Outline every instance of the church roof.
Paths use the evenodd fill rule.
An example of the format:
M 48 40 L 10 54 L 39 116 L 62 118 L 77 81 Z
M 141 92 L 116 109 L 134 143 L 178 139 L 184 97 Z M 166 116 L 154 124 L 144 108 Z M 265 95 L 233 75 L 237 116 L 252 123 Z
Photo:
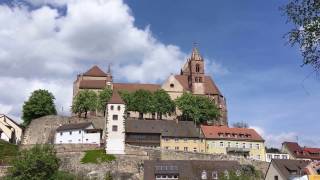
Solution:
M 129 92 L 133 92 L 141 89 L 143 90 L 147 90 L 153 92 L 158 90 L 162 88 L 161 87 L 159 84 L 146 84 L 130 83 L 113 83 L 113 89 L 118 91 L 120 90 L 124 90 Z
M 95 66 L 94 66 L 86 72 L 82 75 L 88 76 L 97 77 L 104 77 L 108 76 L 105 72 L 100 69 L 96 64 Z
M 204 83 L 205 90 L 205 94 L 217 94 L 222 95 L 220 91 L 210 76 L 205 76 Z M 176 80 L 177 79 L 184 89 L 184 90 L 191 91 L 192 91 L 190 86 L 189 88 L 188 77 L 187 75 L 175 75 Z
M 79 87 L 82 89 L 102 89 L 106 87 L 106 80 L 81 80 L 79 84 Z

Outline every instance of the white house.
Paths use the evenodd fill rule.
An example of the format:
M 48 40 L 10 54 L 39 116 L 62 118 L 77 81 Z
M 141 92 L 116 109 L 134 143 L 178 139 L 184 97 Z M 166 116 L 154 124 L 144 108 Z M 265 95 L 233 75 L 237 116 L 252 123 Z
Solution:
M 272 159 L 289 159 L 289 154 L 285 153 L 266 153 L 266 162 L 271 162 Z
M 60 126 L 56 129 L 55 140 L 55 144 L 95 144 L 100 145 L 101 137 L 101 130 L 99 129 L 95 129 L 95 128 L 91 122 L 84 122 L 86 123 L 71 124 L 67 124 Z
M 21 142 L 23 131 L 22 127 L 13 120 L 7 116 L 3 114 L 0 114 L 0 139 L 4 140 L 11 143 L 18 144 Z
M 118 93 L 119 92 L 114 92 L 112 96 L 107 105 L 106 122 L 106 153 L 111 154 L 124 154 L 125 146 L 125 124 L 124 126 L 125 120 L 124 116 L 125 110 L 125 104 Z

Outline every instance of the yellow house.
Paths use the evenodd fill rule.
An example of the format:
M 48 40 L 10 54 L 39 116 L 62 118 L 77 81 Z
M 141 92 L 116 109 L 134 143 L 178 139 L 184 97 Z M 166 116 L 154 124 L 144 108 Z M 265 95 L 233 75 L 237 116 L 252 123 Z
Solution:
M 204 139 L 200 138 L 199 137 L 162 137 L 161 140 L 161 148 L 166 149 L 174 150 L 179 151 L 197 152 L 201 152 L 204 153 L 205 151 L 205 143 Z
M 260 135 L 253 129 L 243 128 L 230 128 L 226 126 L 200 126 L 205 138 L 206 150 L 207 153 L 224 154 L 242 156 L 253 159 L 265 161 L 265 150 L 264 141 Z

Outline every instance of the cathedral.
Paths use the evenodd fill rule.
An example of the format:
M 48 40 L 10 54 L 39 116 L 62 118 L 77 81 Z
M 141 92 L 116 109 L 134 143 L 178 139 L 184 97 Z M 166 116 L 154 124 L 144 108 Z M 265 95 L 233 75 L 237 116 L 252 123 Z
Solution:
M 108 72 L 105 72 L 98 67 L 99 66 L 94 66 L 86 72 L 78 75 L 73 87 L 73 97 L 81 90 L 87 89 L 97 91 L 101 90 L 106 87 L 110 87 L 114 92 L 117 92 L 123 90 L 130 92 L 133 92 L 140 89 L 147 90 L 153 92 L 157 90 L 162 89 L 166 91 L 170 96 L 173 101 L 184 93 L 182 92 L 190 92 L 195 95 L 199 95 L 206 96 L 214 101 L 220 111 L 221 116 L 215 124 L 218 125 L 228 125 L 227 114 L 226 100 L 216 85 L 211 77 L 205 73 L 205 62 L 198 49 L 195 46 L 192 51 L 191 55 L 181 69 L 180 74 L 171 75 L 164 81 L 162 85 L 158 84 L 151 84 L 129 83 L 119 83 L 113 82 L 112 74 L 109 66 Z M 177 119 L 177 118 L 181 113 L 177 110 L 176 114 L 166 118 L 172 120 Z M 142 116 L 135 112 L 129 112 L 128 116 L 133 117 L 137 117 Z M 156 117 L 155 114 L 147 114 L 143 116 L 149 119 L 153 119 Z M 95 113 L 91 113 L 91 115 L 95 115 Z

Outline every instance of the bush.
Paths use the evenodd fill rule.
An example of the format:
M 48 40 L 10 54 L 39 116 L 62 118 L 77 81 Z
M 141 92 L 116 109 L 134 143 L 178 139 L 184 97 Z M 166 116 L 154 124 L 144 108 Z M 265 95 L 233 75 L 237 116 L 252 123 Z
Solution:
M 22 150 L 15 158 L 12 162 L 12 167 L 8 171 L 8 175 L 7 179 L 20 180 L 29 179 L 27 180 L 38 179 L 36 180 L 52 179 L 58 170 L 59 166 L 59 160 L 56 156 L 55 152 L 52 146 L 45 145 L 43 146 L 37 145 L 29 150 Z
M 113 155 L 106 154 L 104 150 L 102 149 L 100 150 L 90 150 L 86 151 L 84 157 L 81 159 L 81 163 L 92 163 L 96 164 L 104 162 L 110 162 L 115 160 L 117 158 Z

